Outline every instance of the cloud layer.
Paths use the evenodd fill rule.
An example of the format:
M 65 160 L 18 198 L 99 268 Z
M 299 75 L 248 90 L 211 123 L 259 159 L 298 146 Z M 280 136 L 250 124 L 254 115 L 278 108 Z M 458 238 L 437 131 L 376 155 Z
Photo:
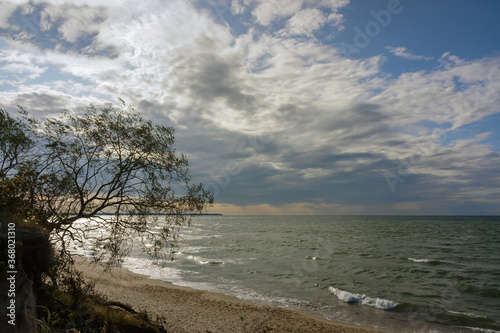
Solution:
M 343 9 L 349 1 L 261 1 L 242 0 L 229 3 L 185 1 L 110 2 L 104 6 L 96 1 L 80 1 L 72 5 L 60 2 L 2 2 L 0 10 L 0 67 L 1 106 L 11 111 L 19 104 L 43 118 L 66 108 L 78 111 L 87 103 L 105 104 L 119 96 L 131 103 L 147 118 L 176 127 L 179 148 L 190 156 L 194 179 L 205 183 L 217 193 L 215 210 L 237 213 L 406 214 L 499 213 L 500 181 L 498 148 L 487 141 L 491 133 L 465 129 L 499 113 L 500 58 L 463 59 L 449 53 L 437 55 L 433 70 L 410 71 L 394 77 L 382 69 L 388 59 L 384 54 L 354 59 L 345 57 L 338 47 L 323 42 L 316 33 L 327 28 L 333 36 L 343 29 Z M 411 60 L 430 60 L 434 58 L 415 55 L 404 47 L 386 47 L 393 55 Z

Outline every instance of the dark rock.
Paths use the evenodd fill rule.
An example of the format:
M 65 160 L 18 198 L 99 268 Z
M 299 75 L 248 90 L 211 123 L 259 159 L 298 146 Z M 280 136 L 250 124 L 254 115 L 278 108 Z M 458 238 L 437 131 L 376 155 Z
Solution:
M 37 327 L 36 316 L 36 299 L 33 290 L 33 281 L 29 279 L 23 270 L 17 270 L 17 274 L 8 274 L 7 278 L 15 277 L 11 280 L 3 279 L 0 283 L 0 293 L 1 297 L 0 302 L 0 332 L 25 333 L 35 332 Z M 8 307 L 13 299 L 15 299 L 15 310 L 9 310 Z M 11 281 L 15 281 L 15 286 L 14 297 L 11 297 L 12 286 Z

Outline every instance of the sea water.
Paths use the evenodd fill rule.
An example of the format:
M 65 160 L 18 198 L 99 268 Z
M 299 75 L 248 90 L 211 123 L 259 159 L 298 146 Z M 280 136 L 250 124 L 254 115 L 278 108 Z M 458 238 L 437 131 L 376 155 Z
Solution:
M 389 328 L 402 332 L 500 332 L 500 217 L 445 216 L 198 216 L 193 219 L 191 227 L 182 228 L 180 248 L 173 261 L 160 266 L 152 264 L 140 250 L 134 249 L 124 265 L 133 271 L 173 284 L 220 292 L 246 300 L 310 312 L 331 320 Z

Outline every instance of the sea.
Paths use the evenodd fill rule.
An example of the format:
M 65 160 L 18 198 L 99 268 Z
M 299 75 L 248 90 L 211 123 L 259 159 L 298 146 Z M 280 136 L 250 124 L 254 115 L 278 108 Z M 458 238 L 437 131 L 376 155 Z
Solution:
M 130 270 L 171 284 L 218 292 L 245 300 L 308 312 L 330 320 L 392 329 L 399 332 L 500 332 L 500 217 L 476 216 L 215 216 L 201 215 L 193 218 L 190 226 L 180 228 L 179 251 L 172 260 L 156 266 L 138 247 L 133 249 L 123 265 Z M 92 258 L 93 252 L 84 242 L 77 245 L 80 252 Z

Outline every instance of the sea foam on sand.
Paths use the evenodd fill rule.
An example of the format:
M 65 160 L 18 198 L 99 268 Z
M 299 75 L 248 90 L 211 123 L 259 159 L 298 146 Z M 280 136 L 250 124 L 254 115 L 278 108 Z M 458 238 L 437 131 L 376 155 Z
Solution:
M 167 284 L 158 280 L 149 279 L 143 275 L 133 273 L 123 268 L 114 268 L 105 272 L 103 268 L 82 259 L 77 259 L 77 268 L 82 272 L 85 279 L 95 283 L 96 291 L 104 295 L 110 299 L 130 304 L 136 311 L 146 310 L 151 318 L 164 318 L 164 327 L 170 332 L 227 332 L 258 331 L 272 330 L 272 332 L 330 332 L 355 333 L 378 332 L 391 332 L 391 330 L 375 328 L 335 322 L 303 312 L 265 305 L 255 304 L 222 294 Z

